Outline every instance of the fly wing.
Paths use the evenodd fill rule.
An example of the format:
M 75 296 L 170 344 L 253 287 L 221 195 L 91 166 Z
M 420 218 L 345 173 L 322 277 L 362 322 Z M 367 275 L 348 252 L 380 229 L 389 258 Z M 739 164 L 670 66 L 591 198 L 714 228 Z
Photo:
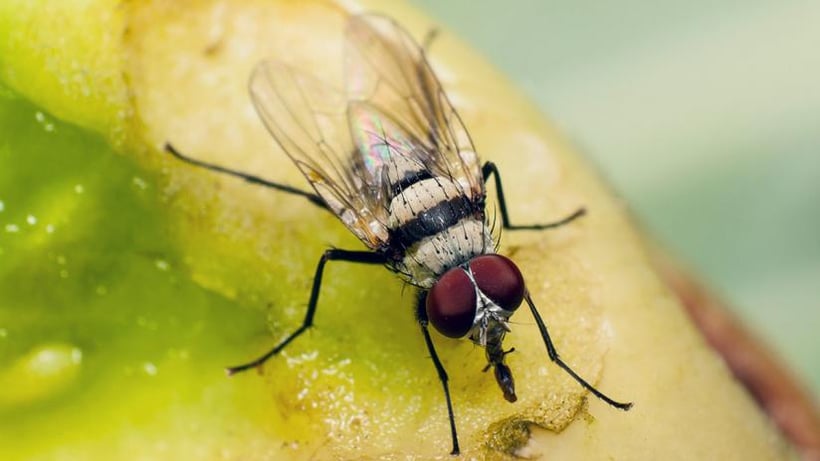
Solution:
M 347 120 L 347 99 L 344 94 L 325 85 L 314 78 L 276 61 L 266 61 L 258 65 L 252 75 L 249 86 L 253 103 L 264 123 L 277 142 L 305 176 L 317 193 L 348 228 L 372 250 L 385 246 L 388 236 L 386 225 L 386 208 L 381 200 L 351 166 L 350 156 L 357 149 L 353 146 Z
M 465 194 L 471 198 L 483 197 L 485 190 L 479 161 L 468 133 L 429 65 L 421 48 L 403 28 L 390 18 L 370 14 L 351 17 L 346 32 L 346 86 L 350 100 L 364 102 L 376 112 L 389 116 L 392 125 L 398 127 L 397 132 L 403 132 L 401 138 L 411 140 L 416 146 L 403 150 L 415 161 L 428 167 L 433 175 L 452 178 L 460 184 Z M 363 175 L 377 191 L 385 186 L 377 183 L 387 176 L 372 170 L 369 175 Z M 359 145 L 357 150 L 365 157 L 373 155 L 373 146 Z M 358 120 L 351 120 L 351 129 L 356 132 Z

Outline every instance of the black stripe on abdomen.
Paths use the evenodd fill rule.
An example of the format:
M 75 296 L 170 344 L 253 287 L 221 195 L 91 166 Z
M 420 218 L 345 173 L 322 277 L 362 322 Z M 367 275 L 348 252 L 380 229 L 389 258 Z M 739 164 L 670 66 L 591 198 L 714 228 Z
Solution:
M 419 241 L 447 229 L 466 217 L 475 214 L 477 210 L 475 205 L 467 196 L 458 196 L 447 200 L 443 200 L 433 207 L 418 213 L 414 218 L 395 229 L 390 230 L 390 239 L 392 246 L 399 242 L 403 248 L 407 248 Z
M 432 174 L 425 168 L 420 170 L 409 172 L 400 180 L 390 185 L 391 194 L 391 198 L 397 196 L 413 185 L 421 181 L 432 178 Z

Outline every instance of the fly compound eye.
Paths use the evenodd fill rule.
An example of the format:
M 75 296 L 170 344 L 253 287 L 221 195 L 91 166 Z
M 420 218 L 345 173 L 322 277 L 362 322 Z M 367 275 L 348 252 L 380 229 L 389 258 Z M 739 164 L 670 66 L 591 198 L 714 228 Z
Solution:
M 428 319 L 441 334 L 453 338 L 460 338 L 466 335 L 472 327 L 476 313 L 477 299 L 474 285 L 465 271 L 461 267 L 456 267 L 445 273 L 427 294 L 426 303 L 426 311 Z
M 513 311 L 518 308 L 523 301 L 525 286 L 522 274 L 515 264 L 509 258 L 495 254 L 477 256 L 469 262 L 469 266 L 478 288 L 491 300 L 506 311 Z

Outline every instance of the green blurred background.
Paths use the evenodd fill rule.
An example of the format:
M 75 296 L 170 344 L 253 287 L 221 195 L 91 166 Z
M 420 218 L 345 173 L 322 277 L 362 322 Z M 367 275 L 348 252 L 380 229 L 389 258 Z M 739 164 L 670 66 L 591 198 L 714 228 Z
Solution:
M 481 51 L 522 87 L 600 169 L 622 195 L 648 230 L 678 257 L 687 263 L 732 303 L 735 310 L 808 382 L 816 397 L 820 392 L 820 127 L 820 1 L 657 1 L 625 0 L 620 2 L 519 0 L 512 2 L 457 0 L 413 0 L 422 8 Z

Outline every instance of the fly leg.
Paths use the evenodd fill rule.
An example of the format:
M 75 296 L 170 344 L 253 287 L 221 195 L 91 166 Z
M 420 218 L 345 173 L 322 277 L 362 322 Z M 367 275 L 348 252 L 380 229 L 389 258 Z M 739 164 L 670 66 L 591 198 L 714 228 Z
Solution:
M 272 357 L 281 351 L 296 338 L 313 325 L 313 319 L 315 314 L 320 291 L 324 267 L 328 261 L 343 261 L 366 264 L 385 264 L 385 257 L 379 253 L 364 251 L 353 251 L 338 249 L 329 249 L 324 252 L 317 265 L 306 313 L 301 326 L 273 348 L 258 358 L 245 364 L 226 368 L 228 375 L 232 375 L 253 368 L 259 367 Z
M 432 44 L 438 36 L 440 32 L 439 27 L 434 26 L 429 29 L 426 33 L 421 43 L 421 47 L 422 51 L 426 54 L 429 50 L 431 48 Z
M 549 358 L 566 372 L 583 387 L 597 397 L 613 407 L 626 411 L 633 406 L 633 402 L 619 402 L 614 400 L 601 392 L 581 377 L 568 365 L 561 359 L 551 339 L 546 326 L 536 308 L 529 294 L 525 293 L 525 298 L 535 319 L 543 340 L 545 344 Z
M 437 354 L 428 329 L 428 321 L 424 302 L 426 297 L 426 293 L 421 293 L 418 300 L 417 311 L 417 317 L 425 342 L 443 388 L 447 407 L 450 426 L 452 443 L 452 448 L 451 455 L 456 455 L 460 454 L 453 407 L 450 395 L 448 383 L 448 375 Z
M 569 223 L 585 215 L 587 211 L 582 207 L 570 215 L 558 221 L 542 224 L 520 225 L 511 225 L 508 213 L 504 194 L 500 176 L 496 165 L 492 162 L 487 161 L 483 166 L 482 169 L 483 178 L 485 182 L 493 175 L 495 184 L 496 192 L 502 219 L 502 224 L 504 229 L 515 230 L 544 230 L 559 227 Z
M 177 158 L 189 164 L 204 168 L 210 171 L 230 175 L 244 180 L 252 184 L 260 185 L 266 187 L 283 192 L 304 197 L 315 205 L 327 210 L 328 208 L 324 201 L 318 195 L 287 185 L 269 181 L 260 177 L 252 175 L 217 165 L 201 161 L 187 156 L 181 153 L 169 143 L 165 143 L 164 150 Z
M 525 298 L 535 319 L 546 348 L 549 358 L 567 373 L 583 387 L 597 397 L 613 407 L 626 411 L 632 407 L 632 402 L 618 402 L 604 394 L 586 381 L 561 359 L 552 341 L 545 324 L 537 310 L 528 292 L 526 292 Z M 496 191 L 502 218 L 503 228 L 513 230 L 541 230 L 559 227 L 569 223 L 585 214 L 585 209 L 581 208 L 564 219 L 552 223 L 517 226 L 510 223 L 500 177 L 496 165 L 491 162 L 486 162 L 482 169 L 483 176 L 485 183 L 494 173 Z M 503 390 L 504 388 L 504 378 L 507 378 L 507 370 L 496 368 L 496 376 Z

